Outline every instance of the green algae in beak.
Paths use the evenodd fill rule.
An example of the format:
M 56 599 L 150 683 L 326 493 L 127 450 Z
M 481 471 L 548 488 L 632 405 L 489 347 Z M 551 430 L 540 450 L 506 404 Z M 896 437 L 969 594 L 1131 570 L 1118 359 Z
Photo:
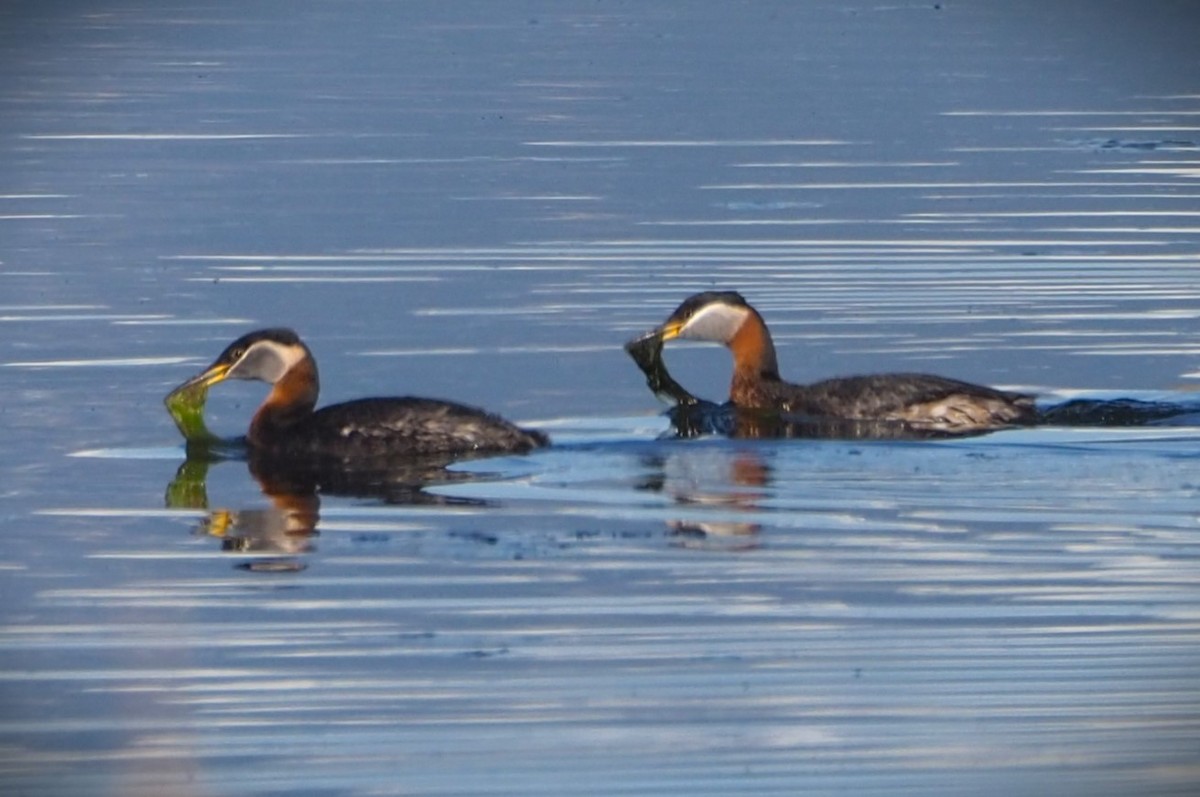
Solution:
M 674 401 L 677 405 L 686 406 L 696 405 L 700 401 L 672 378 L 661 356 L 666 335 L 664 327 L 650 331 L 625 343 L 625 349 L 643 373 L 652 392 L 661 399 Z
M 208 385 L 201 381 L 190 380 L 178 387 L 166 396 L 164 402 L 175 424 L 188 443 L 212 444 L 220 439 L 208 430 L 204 421 L 203 412 L 207 397 Z

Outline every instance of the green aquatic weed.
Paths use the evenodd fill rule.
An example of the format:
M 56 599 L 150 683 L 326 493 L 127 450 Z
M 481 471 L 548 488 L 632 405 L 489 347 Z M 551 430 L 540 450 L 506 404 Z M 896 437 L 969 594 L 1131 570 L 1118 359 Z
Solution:
M 187 442 L 206 444 L 217 442 L 219 438 L 208 430 L 203 415 L 208 389 L 206 385 L 197 383 L 186 383 L 167 395 L 164 402 L 176 426 Z

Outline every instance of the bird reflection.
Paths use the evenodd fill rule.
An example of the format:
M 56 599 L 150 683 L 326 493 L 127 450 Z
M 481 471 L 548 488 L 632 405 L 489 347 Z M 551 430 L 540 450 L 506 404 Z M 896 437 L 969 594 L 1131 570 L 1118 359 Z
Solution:
M 639 489 L 667 494 L 679 508 L 688 510 L 680 517 L 667 521 L 668 532 L 681 546 L 719 548 L 724 550 L 757 548 L 761 525 L 753 520 L 697 517 L 696 512 L 719 514 L 761 512 L 761 503 L 770 493 L 772 469 L 757 452 L 746 450 L 734 451 L 722 450 L 690 450 L 646 457 L 642 463 L 652 472 L 639 484 Z
M 197 532 L 221 540 L 221 550 L 231 553 L 297 555 L 309 553 L 313 549 L 312 539 L 317 533 L 316 529 L 319 516 L 319 500 L 315 494 L 306 496 L 286 494 L 267 494 L 272 506 L 265 508 L 251 508 L 239 510 L 218 509 L 210 511 L 197 528 Z
M 348 464 L 341 461 L 301 460 L 273 457 L 224 443 L 217 446 L 188 445 L 186 458 L 166 489 L 165 501 L 168 508 L 205 510 L 207 514 L 196 527 L 195 534 L 219 539 L 222 551 L 262 556 L 238 566 L 244 570 L 286 572 L 305 569 L 300 557 L 312 551 L 320 517 L 321 495 L 371 499 L 390 504 L 417 505 L 462 504 L 481 505 L 483 500 L 444 497 L 425 491 L 429 485 L 481 478 L 479 474 L 450 471 L 448 465 L 466 458 L 445 455 L 373 460 Z M 211 468 L 225 461 L 242 462 L 269 502 L 269 506 L 238 509 L 210 507 L 207 480 Z

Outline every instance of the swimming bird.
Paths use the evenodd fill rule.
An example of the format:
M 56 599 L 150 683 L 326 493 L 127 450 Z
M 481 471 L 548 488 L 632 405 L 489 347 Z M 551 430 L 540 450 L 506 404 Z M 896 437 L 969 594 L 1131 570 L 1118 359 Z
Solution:
M 916 427 L 958 432 L 981 431 L 1035 422 L 1034 397 L 934 375 L 915 373 L 891 373 L 835 378 L 806 385 L 792 384 L 781 380 L 772 337 L 763 318 L 739 293 L 731 291 L 710 291 L 694 295 L 685 300 L 657 330 L 664 341 L 678 338 L 722 343 L 732 351 L 734 363 L 729 399 L 738 408 L 771 410 L 805 416 L 870 421 L 897 421 Z
M 283 327 L 253 331 L 233 341 L 208 368 L 175 390 L 196 386 L 206 388 L 228 379 L 260 380 L 273 387 L 253 416 L 245 441 L 255 453 L 276 457 L 332 457 L 346 461 L 415 455 L 503 452 L 522 452 L 550 444 L 543 433 L 521 428 L 498 416 L 460 403 L 417 397 L 365 398 L 315 409 L 319 390 L 318 368 L 311 352 L 294 331 Z

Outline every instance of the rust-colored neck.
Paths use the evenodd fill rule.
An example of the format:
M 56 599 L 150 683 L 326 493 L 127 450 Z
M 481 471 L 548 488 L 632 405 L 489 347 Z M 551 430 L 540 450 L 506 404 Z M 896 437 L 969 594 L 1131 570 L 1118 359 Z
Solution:
M 732 353 L 734 363 L 730 394 L 730 398 L 736 405 L 753 406 L 759 403 L 757 399 L 752 397 L 757 395 L 759 386 L 764 382 L 780 380 L 773 342 L 765 323 L 757 311 L 751 310 L 727 344 Z
M 256 412 L 251 422 L 248 437 L 251 443 L 259 445 L 266 443 L 284 430 L 311 415 L 316 405 L 319 391 L 319 379 L 316 367 L 311 357 L 306 357 L 286 372 L 274 385 L 271 391 Z

